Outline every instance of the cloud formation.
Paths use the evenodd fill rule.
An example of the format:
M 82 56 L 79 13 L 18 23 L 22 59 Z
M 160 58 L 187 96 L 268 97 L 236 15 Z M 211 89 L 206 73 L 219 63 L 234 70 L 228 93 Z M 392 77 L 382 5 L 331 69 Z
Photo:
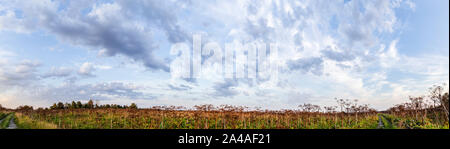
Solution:
M 5 1 L 1 2 L 1 6 L 10 6 L 1 9 L 7 13 L 0 16 L 0 30 L 11 30 L 23 32 L 31 32 L 36 30 L 43 29 L 57 36 L 63 41 L 76 45 L 84 46 L 94 50 L 102 49 L 100 51 L 103 55 L 114 56 L 118 54 L 126 56 L 136 61 L 141 62 L 148 68 L 165 71 L 169 71 L 168 66 L 159 59 L 154 56 L 153 51 L 158 48 L 158 44 L 154 44 L 152 34 L 160 29 L 165 32 L 169 41 L 173 43 L 185 41 L 187 37 L 180 27 L 177 23 L 177 19 L 172 10 L 176 8 L 176 5 L 164 2 L 139 0 L 140 1 L 125 1 L 121 0 L 111 3 L 101 3 L 97 4 L 89 1 L 74 1 L 62 2 L 56 1 L 44 0 L 42 1 Z M 19 17 L 17 12 L 22 12 Z
M 4 58 L 15 54 L 0 50 L 0 88 L 39 88 L 48 91 L 41 91 L 39 96 L 51 99 L 62 100 L 71 98 L 128 99 L 152 99 L 165 98 L 161 102 L 167 104 L 184 103 L 182 99 L 175 100 L 169 99 L 175 96 L 197 99 L 199 103 L 213 103 L 260 105 L 281 107 L 306 102 L 326 103 L 335 97 L 344 98 L 359 98 L 363 102 L 376 104 L 382 107 L 394 102 L 380 102 L 416 93 L 428 82 L 448 81 L 448 57 L 430 56 L 408 56 L 400 51 L 402 41 L 399 37 L 404 23 L 397 12 L 400 8 L 405 14 L 417 8 L 414 3 L 408 0 L 368 0 L 364 1 L 324 0 L 279 0 L 178 1 L 118 0 L 108 2 L 83 0 L 75 1 L 30 0 L 25 1 L 3 0 L 0 4 L 0 32 L 12 32 L 30 34 L 46 34 L 64 44 L 74 45 L 95 52 L 64 66 L 41 59 L 42 64 L 31 60 L 14 61 Z M 223 59 L 211 56 L 202 56 L 202 69 L 207 77 L 173 80 L 169 75 L 169 64 L 175 57 L 169 53 L 170 45 L 179 42 L 192 43 L 191 33 L 198 33 L 202 35 L 202 46 L 209 41 L 217 42 L 222 47 L 227 43 L 278 43 L 278 78 L 273 77 L 252 79 L 220 79 L 220 73 L 205 61 L 221 63 Z M 10 98 L 13 94 L 9 93 L 2 96 Z M 432 62 L 436 59 L 447 63 Z M 162 90 L 154 91 L 148 88 L 157 88 Z M 163 71 L 140 71 L 149 69 Z M 145 88 L 135 84 L 146 84 Z M 237 51 L 244 54 L 248 51 Z M 415 83 L 404 83 L 410 81 Z
M 28 60 L 24 60 L 19 62 L 13 63 L 8 63 L 5 65 L 0 65 L 0 87 L 2 90 L 6 90 L 10 88 L 17 87 L 21 87 L 28 86 L 32 81 L 37 80 L 39 79 L 37 73 L 37 69 L 40 65 L 40 63 L 35 61 Z

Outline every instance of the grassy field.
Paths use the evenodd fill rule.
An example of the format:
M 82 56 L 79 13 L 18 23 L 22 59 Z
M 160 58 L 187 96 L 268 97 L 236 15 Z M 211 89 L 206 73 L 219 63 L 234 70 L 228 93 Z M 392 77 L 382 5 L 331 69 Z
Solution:
M 375 112 L 354 114 L 338 113 L 302 112 L 288 111 L 255 111 L 243 112 L 221 111 L 204 111 L 188 110 L 184 111 L 172 110 L 136 109 L 67 109 L 63 110 L 41 110 L 16 112 L 16 123 L 19 128 L 28 129 L 53 129 L 57 128 L 64 129 L 375 129 L 379 128 L 388 129 L 449 129 L 448 120 L 442 119 L 438 119 L 431 114 L 419 117 L 413 115 L 396 113 L 386 114 L 379 114 Z
M 248 107 L 225 105 L 216 106 L 210 105 L 200 105 L 190 108 L 170 106 L 159 106 L 143 109 L 139 109 L 136 104 L 126 105 L 96 105 L 91 99 L 86 103 L 72 101 L 71 103 L 58 102 L 47 108 L 41 108 L 35 109 L 31 106 L 24 105 L 14 109 L 0 109 L 0 120 L 3 119 L 0 128 L 6 128 L 12 117 L 18 128 L 27 129 L 138 129 L 449 129 L 449 96 L 448 92 L 443 93 L 443 87 L 435 86 L 429 90 L 431 95 L 415 97 L 409 97 L 410 101 L 405 103 L 396 105 L 385 111 L 380 111 L 370 108 L 368 104 L 358 105 L 358 100 L 336 99 L 337 106 L 322 107 L 318 105 L 308 104 L 299 105 L 298 109 L 273 111 L 269 110 L 249 109 Z

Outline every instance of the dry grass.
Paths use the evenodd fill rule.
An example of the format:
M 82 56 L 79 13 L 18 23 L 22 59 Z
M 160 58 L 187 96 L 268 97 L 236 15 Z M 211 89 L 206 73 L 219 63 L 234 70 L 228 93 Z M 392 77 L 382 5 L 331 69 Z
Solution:
M 371 108 L 367 104 L 359 105 L 358 100 L 340 99 L 334 99 L 338 102 L 337 106 L 326 107 L 322 107 L 318 105 L 306 104 L 300 105 L 299 109 L 271 111 L 267 110 L 250 110 L 246 107 L 239 106 L 223 105 L 216 107 L 212 105 L 200 105 L 190 109 L 184 107 L 166 106 L 159 106 L 146 109 L 139 109 L 135 106 L 101 105 L 94 105 L 92 101 L 85 104 L 78 102 L 75 104 L 65 104 L 61 103 L 55 104 L 50 108 L 34 110 L 31 106 L 22 106 L 15 110 L 17 113 L 19 127 L 26 128 L 51 128 L 74 129 L 374 129 L 378 128 L 379 113 L 383 113 L 383 122 L 389 123 L 389 128 L 410 129 L 449 129 L 448 108 L 448 100 L 449 94 L 441 86 L 434 86 L 430 91 L 430 96 L 410 97 L 410 101 L 406 103 L 397 105 L 386 111 L 377 111 Z
M 166 110 L 144 109 L 135 110 L 127 109 L 67 109 L 63 110 L 44 110 L 18 113 L 18 117 L 22 117 L 21 120 L 37 126 L 27 128 L 50 128 L 73 129 L 376 129 L 378 126 L 378 117 L 376 112 L 369 112 L 356 114 L 342 113 L 328 113 L 312 112 L 290 111 L 208 111 L 186 110 L 182 111 L 176 110 Z M 395 128 L 405 129 L 412 128 L 448 128 L 448 121 L 445 123 L 439 123 L 431 119 L 419 120 L 410 115 L 395 115 L 393 121 Z M 47 126 L 51 123 L 51 127 Z
M 15 114 L 16 118 L 15 121 L 18 127 L 22 129 L 56 129 L 58 128 L 57 125 L 43 121 L 38 120 L 34 119 L 31 118 L 21 113 L 17 113 Z

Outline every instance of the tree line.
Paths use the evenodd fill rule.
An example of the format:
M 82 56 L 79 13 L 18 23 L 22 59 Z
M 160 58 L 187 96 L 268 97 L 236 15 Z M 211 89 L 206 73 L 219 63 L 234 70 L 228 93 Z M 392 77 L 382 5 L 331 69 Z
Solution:
M 101 104 L 103 105 L 96 104 L 91 100 L 90 99 L 87 103 L 83 103 L 80 101 L 73 101 L 70 103 L 61 103 L 63 102 L 54 103 L 51 107 L 50 105 L 50 109 L 102 109 L 106 108 L 123 109 L 138 109 L 137 105 L 135 103 L 131 103 L 128 107 L 128 105 L 108 104 Z
M 423 112 L 428 113 L 428 111 L 435 113 L 444 113 L 444 116 L 449 117 L 449 94 L 447 89 L 445 88 L 446 84 L 441 85 L 443 86 L 436 85 L 430 88 L 429 89 L 429 94 L 424 96 L 414 97 L 409 97 L 410 101 L 402 104 L 398 104 L 384 111 L 379 112 L 392 112 L 396 113 L 413 112 L 417 114 Z M 295 112 L 322 113 L 372 113 L 378 111 L 372 108 L 368 104 L 358 105 L 358 100 L 342 99 L 335 98 L 335 101 L 339 104 L 336 106 L 328 106 L 322 107 L 318 105 L 308 104 L 299 105 Z M 73 101 L 70 103 L 57 102 L 48 108 L 38 108 L 38 110 L 55 109 L 106 109 L 110 108 L 117 109 L 138 109 L 138 106 L 134 102 L 129 105 L 105 104 L 100 105 L 95 103 L 90 99 L 87 103 L 83 103 L 80 101 Z M 204 105 L 198 105 L 194 106 L 194 110 L 201 111 L 229 111 L 233 112 L 252 111 L 256 111 L 263 112 L 260 108 L 256 108 L 256 110 L 250 110 L 249 107 L 242 106 L 222 105 L 217 107 L 211 104 L 206 104 Z M 185 107 L 181 106 L 155 106 L 149 109 L 166 110 L 189 110 Z M 24 105 L 16 108 L 16 110 L 33 110 L 33 106 Z M 5 108 L 0 105 L 0 110 L 8 110 Z M 292 110 L 281 110 L 284 112 L 294 111 Z

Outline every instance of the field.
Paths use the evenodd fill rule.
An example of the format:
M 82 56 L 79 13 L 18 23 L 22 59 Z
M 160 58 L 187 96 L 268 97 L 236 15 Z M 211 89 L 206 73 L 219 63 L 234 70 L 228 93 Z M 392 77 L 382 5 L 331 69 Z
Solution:
M 56 110 L 24 111 L 15 113 L 15 121 L 18 128 L 29 129 L 53 129 L 57 128 L 64 129 L 378 129 L 449 129 L 448 119 L 435 117 L 433 113 L 416 117 L 415 113 L 398 113 L 382 114 L 374 112 L 370 113 L 349 114 L 343 113 L 325 113 L 286 111 L 250 111 L 246 112 L 232 111 L 189 111 L 142 109 L 67 109 L 63 110 Z
M 215 106 L 211 105 L 200 105 L 190 108 L 170 106 L 157 106 L 149 108 L 138 108 L 136 104 L 126 105 L 97 105 L 91 100 L 86 103 L 72 101 L 71 103 L 56 103 L 48 108 L 41 108 L 35 109 L 30 106 L 21 106 L 15 109 L 0 108 L 0 128 L 13 128 L 30 129 L 449 129 L 449 99 L 448 92 L 444 93 L 441 87 L 437 86 L 430 89 L 430 96 L 409 97 L 409 102 L 396 105 L 385 111 L 378 111 L 371 108 L 367 104 L 359 105 L 358 100 L 340 99 L 335 99 L 338 106 L 322 107 L 318 105 L 308 104 L 299 105 L 297 109 L 272 111 L 268 110 L 251 109 L 247 107 L 226 105 Z

